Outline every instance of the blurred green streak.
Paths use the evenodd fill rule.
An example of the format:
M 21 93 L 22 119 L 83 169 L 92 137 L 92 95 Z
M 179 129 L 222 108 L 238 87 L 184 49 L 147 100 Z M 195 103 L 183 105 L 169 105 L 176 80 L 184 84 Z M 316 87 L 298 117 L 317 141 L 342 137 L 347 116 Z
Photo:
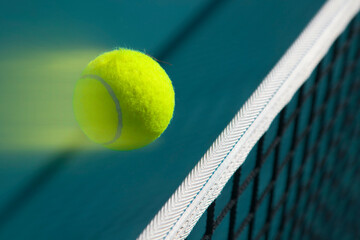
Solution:
M 69 49 L 57 49 L 27 50 L 23 51 L 17 50 L 7 50 L 5 54 L 0 57 L 0 150 L 55 150 L 62 148 L 71 147 L 80 143 L 94 147 L 85 137 L 80 131 L 74 117 L 72 106 L 72 99 L 74 84 L 89 61 L 94 58 L 104 50 L 92 48 L 87 49 L 83 48 L 71 48 Z

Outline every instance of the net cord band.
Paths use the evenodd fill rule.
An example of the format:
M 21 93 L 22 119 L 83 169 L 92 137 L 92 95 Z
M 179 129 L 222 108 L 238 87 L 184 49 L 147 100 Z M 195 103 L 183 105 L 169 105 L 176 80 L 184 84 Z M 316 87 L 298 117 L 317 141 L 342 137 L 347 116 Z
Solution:
M 299 88 L 306 80 L 340 34 L 360 9 L 360 0 L 330 0 L 325 3 L 318 13 L 271 71 L 266 77 L 198 163 L 171 197 L 140 235 L 138 240 L 151 239 L 183 239 L 187 237 L 194 226 L 210 204 L 220 193 L 229 179 L 242 164 L 252 148 L 269 127 L 271 123 L 284 106 L 288 103 Z

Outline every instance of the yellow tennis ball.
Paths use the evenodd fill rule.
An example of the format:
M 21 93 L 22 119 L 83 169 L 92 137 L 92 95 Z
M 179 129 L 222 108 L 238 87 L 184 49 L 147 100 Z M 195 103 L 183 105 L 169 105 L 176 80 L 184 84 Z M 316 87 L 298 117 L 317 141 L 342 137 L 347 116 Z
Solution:
M 139 148 L 150 143 L 159 137 L 167 127 L 172 117 L 175 103 L 173 87 L 171 81 L 166 73 L 160 65 L 150 57 L 140 52 L 126 49 L 120 49 L 102 54 L 88 64 L 76 85 L 73 101 L 75 116 L 82 130 L 90 139 L 111 149 L 122 150 L 129 150 Z

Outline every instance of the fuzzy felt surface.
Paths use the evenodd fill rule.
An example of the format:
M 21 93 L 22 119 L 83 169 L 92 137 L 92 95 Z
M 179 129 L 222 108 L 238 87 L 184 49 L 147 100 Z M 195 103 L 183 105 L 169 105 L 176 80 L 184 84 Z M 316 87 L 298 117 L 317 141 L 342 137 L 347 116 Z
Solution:
M 88 64 L 83 73 L 84 77 L 79 80 L 75 88 L 74 101 L 74 107 L 75 115 L 82 129 L 89 138 L 96 142 L 101 143 L 112 149 L 123 150 L 129 150 L 141 147 L 150 143 L 160 136 L 167 127 L 172 117 L 175 104 L 175 95 L 171 81 L 162 67 L 150 57 L 140 52 L 127 49 L 119 49 L 102 54 Z M 119 113 L 109 91 L 97 80 L 90 77 L 97 76 L 105 81 L 120 106 L 121 113 Z M 117 130 L 120 134 L 117 137 Z

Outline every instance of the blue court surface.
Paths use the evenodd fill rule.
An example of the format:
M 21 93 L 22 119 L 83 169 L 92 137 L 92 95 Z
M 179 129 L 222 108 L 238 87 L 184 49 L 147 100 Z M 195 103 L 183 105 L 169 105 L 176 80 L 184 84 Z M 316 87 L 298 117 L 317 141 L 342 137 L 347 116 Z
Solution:
M 213 142 L 323 4 L 325 0 L 282 1 L 226 0 L 170 1 L 160 0 L 128 1 L 51 1 L 37 0 L 19 2 L 4 1 L 0 3 L 0 219 L 0 239 L 135 239 L 142 231 L 204 154 Z M 88 62 L 100 54 L 119 47 L 125 47 L 140 50 L 170 64 L 162 64 L 172 81 L 175 91 L 175 112 L 169 127 L 159 139 L 142 149 L 124 152 L 109 150 L 92 143 L 83 135 L 75 121 L 72 110 L 72 96 L 75 83 Z

